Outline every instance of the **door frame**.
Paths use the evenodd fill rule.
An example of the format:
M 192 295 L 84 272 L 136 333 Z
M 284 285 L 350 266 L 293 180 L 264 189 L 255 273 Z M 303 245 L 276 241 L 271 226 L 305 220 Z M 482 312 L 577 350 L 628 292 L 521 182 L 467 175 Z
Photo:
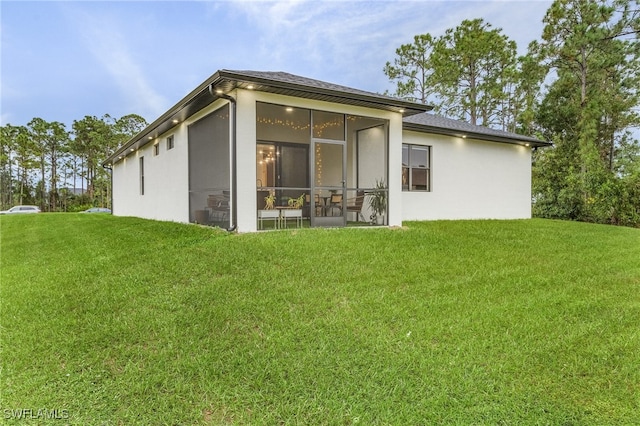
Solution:
M 310 226 L 315 227 L 345 227 L 347 222 L 346 205 L 346 196 L 347 198 L 346 184 L 347 176 L 346 171 L 347 161 L 346 140 L 333 140 L 316 138 L 312 138 L 310 146 L 310 163 L 311 183 L 310 188 L 311 192 L 310 199 Z M 328 144 L 342 146 L 342 177 L 340 186 L 322 186 L 316 185 L 316 144 Z M 342 204 L 341 209 L 342 215 L 338 216 L 316 216 L 315 194 L 320 191 L 332 191 L 330 190 L 340 191 L 342 194 Z M 317 206 L 322 208 L 325 206 Z

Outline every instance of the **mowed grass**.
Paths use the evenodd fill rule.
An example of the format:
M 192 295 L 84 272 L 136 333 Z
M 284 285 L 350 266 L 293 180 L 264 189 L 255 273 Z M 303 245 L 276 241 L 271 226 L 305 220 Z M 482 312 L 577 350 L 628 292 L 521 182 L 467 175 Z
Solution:
M 406 223 L 403 229 L 310 229 L 237 235 L 202 227 L 99 215 L 44 214 L 1 218 L 1 403 L 3 422 L 43 424 L 43 419 L 17 420 L 10 410 L 63 410 L 69 418 L 52 422 L 80 425 L 124 424 L 338 425 L 507 424 L 601 425 L 640 424 L 640 229 L 544 220 Z

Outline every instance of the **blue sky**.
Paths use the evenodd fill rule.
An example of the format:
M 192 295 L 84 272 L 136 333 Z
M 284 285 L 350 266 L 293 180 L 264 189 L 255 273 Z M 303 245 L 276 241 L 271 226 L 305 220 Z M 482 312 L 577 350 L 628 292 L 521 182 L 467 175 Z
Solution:
M 87 115 L 120 117 L 132 113 L 140 114 L 150 123 L 218 69 L 282 71 L 374 92 L 393 88 L 382 71 L 386 61 L 393 60 L 396 48 L 411 41 L 414 35 L 424 33 L 439 35 L 466 19 L 482 18 L 517 42 L 520 53 L 525 53 L 528 42 L 541 37 L 543 17 L 551 1 L 327 1 L 242 2 L 238 1 L 59 1 L 35 2 L 2 0 L 0 4 L 1 41 L 0 84 L 0 124 L 24 125 L 35 117 L 65 123 L 69 129 L 72 122 Z

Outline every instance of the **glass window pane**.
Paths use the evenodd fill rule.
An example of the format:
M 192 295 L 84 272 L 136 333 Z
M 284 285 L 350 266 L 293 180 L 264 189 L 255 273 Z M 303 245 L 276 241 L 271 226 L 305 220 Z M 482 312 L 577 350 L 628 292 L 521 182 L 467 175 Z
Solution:
M 350 139 L 347 143 L 347 174 L 349 187 L 371 188 L 375 187 L 376 181 L 384 180 L 387 173 L 387 143 L 386 130 L 383 125 L 362 129 L 352 132 L 352 124 L 355 128 L 356 123 L 348 118 L 347 127 Z M 356 149 L 352 149 L 355 141 Z
M 409 188 L 409 170 L 407 167 L 403 167 L 402 170 L 402 189 L 404 190 L 408 190 Z
M 278 186 L 282 187 L 297 188 L 304 188 L 308 187 L 309 168 L 308 149 L 306 146 L 280 146 L 279 153 L 277 160 L 279 163 L 279 169 L 280 177 Z
M 402 147 L 402 166 L 406 166 L 405 167 L 409 165 L 409 146 L 405 144 L 403 144 Z
M 411 152 L 410 157 L 411 163 L 411 167 L 423 167 L 425 168 L 429 166 L 428 159 L 428 147 L 416 146 L 411 146 Z
M 319 111 L 313 110 L 313 137 L 322 139 L 341 140 L 345 140 L 344 127 L 344 115 L 342 114 Z
M 412 179 L 412 183 L 411 190 L 428 190 L 428 170 L 424 169 L 412 169 L 411 174 Z
M 257 170 L 257 176 L 256 185 L 259 187 L 271 187 L 276 186 L 276 175 L 275 171 L 276 159 L 276 152 L 275 145 L 269 144 L 257 144 L 256 160 Z
M 310 110 L 302 108 L 295 108 L 281 105 L 277 105 L 257 102 L 256 107 L 256 135 L 258 140 L 265 141 L 310 144 Z

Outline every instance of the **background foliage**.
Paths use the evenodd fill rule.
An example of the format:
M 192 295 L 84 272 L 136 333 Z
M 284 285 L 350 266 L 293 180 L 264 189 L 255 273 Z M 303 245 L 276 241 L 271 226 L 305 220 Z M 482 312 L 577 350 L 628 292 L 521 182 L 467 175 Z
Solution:
M 637 0 L 556 0 L 547 11 L 540 39 L 530 43 L 526 55 L 518 57 L 515 42 L 482 19 L 467 20 L 439 36 L 420 34 L 396 50 L 396 57 L 385 65 L 384 72 L 396 86 L 394 95 L 433 105 L 438 113 L 477 124 L 538 137 L 555 145 L 533 152 L 533 212 L 535 216 L 635 226 L 640 226 L 640 92 L 640 42 L 640 5 Z M 73 211 L 96 205 L 108 207 L 111 201 L 109 174 L 100 165 L 108 155 L 147 124 L 142 117 L 132 114 L 120 118 L 87 116 L 73 123 L 70 130 L 62 123 L 35 118 L 24 126 L 0 126 L 0 208 L 5 209 L 16 204 L 37 204 L 45 211 Z
M 640 146 L 638 142 L 640 97 L 640 48 L 638 30 L 640 26 L 640 7 L 637 0 L 556 0 L 549 9 L 543 21 L 545 25 L 541 38 L 529 44 L 527 55 L 516 57 L 516 44 L 481 19 L 463 22 L 440 37 L 429 34 L 416 35 L 413 42 L 397 48 L 394 62 L 387 62 L 384 71 L 391 81 L 396 83 L 395 95 L 434 105 L 436 112 L 472 123 L 534 136 L 554 143 L 554 147 L 535 151 L 533 155 L 533 211 L 535 216 L 640 226 Z
M 116 120 L 107 114 L 100 118 L 93 116 L 86 116 L 80 120 L 74 120 L 70 131 L 61 122 L 48 122 L 41 118 L 34 118 L 25 126 L 13 126 L 9 124 L 0 128 L 0 209 L 7 209 L 14 205 L 23 204 L 38 205 L 42 211 L 80 211 L 92 206 L 111 207 L 111 182 L 109 172 L 100 165 L 116 148 L 144 128 L 147 124 L 143 118 L 132 113 Z

